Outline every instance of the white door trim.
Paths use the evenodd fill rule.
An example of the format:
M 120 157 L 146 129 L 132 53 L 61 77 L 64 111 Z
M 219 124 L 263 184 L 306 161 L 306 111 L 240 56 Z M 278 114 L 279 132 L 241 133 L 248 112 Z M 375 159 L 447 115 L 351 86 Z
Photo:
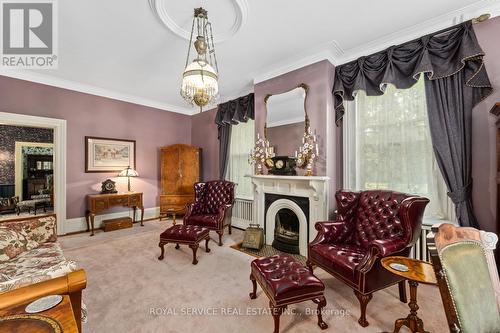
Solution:
M 53 118 L 33 116 L 13 113 L 0 112 L 0 124 L 15 126 L 23 126 L 47 128 L 53 129 L 54 133 L 54 187 L 55 205 L 54 210 L 57 215 L 57 226 L 59 235 L 65 234 L 66 208 L 66 155 L 67 139 L 66 120 Z

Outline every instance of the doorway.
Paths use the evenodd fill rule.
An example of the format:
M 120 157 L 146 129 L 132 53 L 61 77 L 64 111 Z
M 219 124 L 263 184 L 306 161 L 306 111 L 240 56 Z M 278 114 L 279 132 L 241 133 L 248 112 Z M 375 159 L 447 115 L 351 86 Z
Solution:
M 31 201 L 31 197 L 35 196 L 35 200 L 39 200 L 42 198 L 36 196 L 50 196 L 49 200 L 53 205 L 53 209 L 57 216 L 57 222 L 58 234 L 65 234 L 64 228 L 66 216 L 66 120 L 45 117 L 41 117 L 10 113 L 0 112 L 0 125 L 25 127 L 47 129 L 51 129 L 53 134 L 53 142 L 46 146 L 42 146 L 38 143 L 24 141 L 18 143 L 14 154 L 16 159 L 16 175 L 15 186 L 9 187 L 7 191 L 14 192 L 21 202 L 23 198 Z M 23 149 L 25 155 L 32 155 L 29 162 L 27 157 L 25 162 L 30 165 L 31 171 L 30 176 L 32 176 L 40 182 L 39 189 L 35 185 L 28 190 L 23 182 L 27 179 L 23 176 L 28 165 L 24 165 L 22 161 Z M 44 149 L 50 149 L 52 153 L 52 158 L 42 157 L 42 155 L 50 153 Z M 37 151 L 29 148 L 38 146 L 42 149 Z M 2 153 L 0 157 L 4 158 L 10 154 Z M 38 193 L 30 193 L 34 191 Z M 44 184 L 41 183 L 43 179 Z

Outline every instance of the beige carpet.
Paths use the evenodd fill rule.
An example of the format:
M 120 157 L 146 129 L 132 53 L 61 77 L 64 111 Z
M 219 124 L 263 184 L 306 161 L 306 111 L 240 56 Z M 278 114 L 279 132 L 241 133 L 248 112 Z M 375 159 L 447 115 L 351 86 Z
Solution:
M 242 241 L 243 233 L 236 229 L 231 236 L 224 236 L 225 245 L 219 248 L 214 241 L 210 243 L 211 253 L 205 253 L 202 245 L 198 253 L 199 264 L 195 266 L 191 265 L 192 251 L 185 246 L 176 251 L 173 245 L 167 245 L 163 262 L 158 260 L 159 251 L 158 242 L 159 233 L 170 225 L 170 221 L 146 222 L 144 228 L 134 224 L 134 228 L 105 233 L 99 230 L 93 238 L 86 234 L 79 234 L 60 238 L 66 257 L 77 261 L 87 271 L 88 285 L 84 293 L 89 313 L 89 322 L 84 325 L 84 332 L 127 333 L 137 332 L 226 333 L 257 333 L 273 331 L 273 319 L 267 312 L 268 300 L 259 287 L 257 300 L 250 300 L 248 294 L 252 288 L 249 279 L 249 267 L 253 257 L 230 248 L 234 244 Z M 368 306 L 369 327 L 363 328 L 358 325 L 357 320 L 359 314 L 358 303 L 351 289 L 321 270 L 316 268 L 315 273 L 327 286 L 325 294 L 328 302 L 324 319 L 329 325 L 327 332 L 371 332 L 392 331 L 394 319 L 408 315 L 407 304 L 399 303 L 397 286 L 376 293 Z M 429 332 L 447 332 L 446 321 L 437 287 L 419 286 L 419 313 Z M 316 317 L 307 313 L 316 308 L 313 303 L 305 302 L 290 307 L 291 312 L 281 317 L 281 333 L 321 332 L 316 323 Z M 410 332 L 402 328 L 401 332 Z

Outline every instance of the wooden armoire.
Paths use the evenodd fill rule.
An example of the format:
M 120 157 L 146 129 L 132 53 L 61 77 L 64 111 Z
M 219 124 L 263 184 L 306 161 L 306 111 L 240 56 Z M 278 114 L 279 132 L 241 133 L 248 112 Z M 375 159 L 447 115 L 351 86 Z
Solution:
M 186 209 L 186 204 L 194 201 L 194 183 L 200 181 L 201 153 L 201 149 L 190 145 L 180 144 L 161 147 L 161 180 L 160 203 L 160 216 L 164 216 L 168 213 L 184 214 Z

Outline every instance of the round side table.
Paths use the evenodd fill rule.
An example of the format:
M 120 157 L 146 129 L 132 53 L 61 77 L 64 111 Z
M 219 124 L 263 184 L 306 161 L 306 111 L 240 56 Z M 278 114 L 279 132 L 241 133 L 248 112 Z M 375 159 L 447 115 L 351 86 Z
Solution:
M 412 332 L 425 333 L 423 321 L 417 316 L 417 311 L 419 307 L 417 303 L 417 288 L 419 283 L 435 285 L 437 284 L 434 269 L 430 263 L 405 257 L 395 256 L 393 257 L 386 257 L 381 260 L 382 266 L 393 274 L 400 276 L 408 280 L 410 287 L 410 301 L 408 304 L 410 308 L 410 314 L 405 318 L 401 318 L 396 320 L 393 333 L 397 333 L 402 326 L 407 326 Z M 394 264 L 405 265 L 408 269 L 408 271 L 403 271 L 393 268 Z

